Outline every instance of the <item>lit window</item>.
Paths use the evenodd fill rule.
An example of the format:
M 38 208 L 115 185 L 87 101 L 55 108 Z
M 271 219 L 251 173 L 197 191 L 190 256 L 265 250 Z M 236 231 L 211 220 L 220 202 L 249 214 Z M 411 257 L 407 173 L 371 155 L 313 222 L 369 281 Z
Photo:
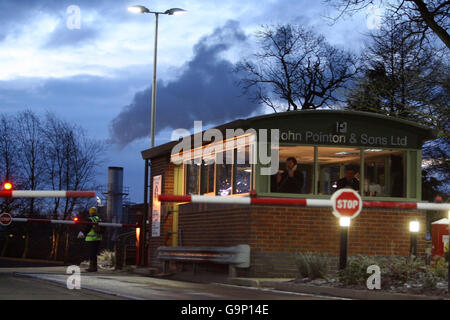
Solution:
M 214 193 L 214 180 L 215 164 L 214 159 L 209 159 L 205 160 L 205 158 L 202 162 L 201 169 L 201 187 L 200 194 Z
M 251 185 L 251 181 L 252 167 L 250 163 L 250 149 L 249 145 L 244 147 L 237 148 L 236 157 L 235 173 L 234 182 L 234 187 L 233 194 L 239 194 L 246 193 L 250 192 Z
M 284 193 L 311 194 L 313 193 L 314 161 L 314 147 L 306 146 L 280 146 L 279 151 L 279 172 L 271 177 L 271 192 Z
M 319 175 L 318 180 L 318 194 L 330 195 L 333 194 L 336 190 L 344 188 L 351 188 L 357 191 L 361 190 L 360 189 L 360 150 L 355 148 L 329 147 L 318 147 L 318 154 Z
M 199 178 L 200 170 L 199 168 L 201 163 L 199 159 L 194 160 L 196 161 L 192 160 L 186 164 L 186 193 L 189 194 L 198 194 L 199 192 Z
M 229 150 L 218 154 L 216 169 L 216 195 L 223 196 L 232 195 L 232 176 L 233 160 L 234 154 L 233 150 Z
M 365 155 L 365 167 L 364 192 L 364 196 L 383 197 L 405 197 L 406 194 L 405 181 L 406 176 L 405 171 L 406 166 L 405 161 L 405 152 L 400 150 L 367 149 L 364 151 Z

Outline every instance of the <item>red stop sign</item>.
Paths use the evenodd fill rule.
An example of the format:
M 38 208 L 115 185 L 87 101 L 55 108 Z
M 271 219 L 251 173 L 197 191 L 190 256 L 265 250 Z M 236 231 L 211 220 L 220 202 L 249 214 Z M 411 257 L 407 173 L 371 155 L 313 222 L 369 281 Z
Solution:
M 359 215 L 361 211 L 362 207 L 362 200 L 358 192 L 352 189 L 340 189 L 333 194 L 331 198 L 333 207 L 333 214 L 337 217 L 349 217 L 352 219 Z
M 3 226 L 9 226 L 11 224 L 12 220 L 12 218 L 10 214 L 8 213 L 4 213 L 0 215 L 0 225 Z

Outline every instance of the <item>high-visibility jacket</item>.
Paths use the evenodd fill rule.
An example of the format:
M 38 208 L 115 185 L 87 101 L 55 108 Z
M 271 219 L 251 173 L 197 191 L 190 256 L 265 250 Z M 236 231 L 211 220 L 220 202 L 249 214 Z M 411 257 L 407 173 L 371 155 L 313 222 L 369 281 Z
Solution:
M 89 231 L 86 236 L 85 241 L 89 242 L 94 241 L 101 241 L 102 239 L 102 235 L 95 232 L 95 229 L 92 225 Z M 89 218 L 91 222 L 100 222 L 101 220 L 98 216 L 94 215 L 96 216 L 92 216 Z

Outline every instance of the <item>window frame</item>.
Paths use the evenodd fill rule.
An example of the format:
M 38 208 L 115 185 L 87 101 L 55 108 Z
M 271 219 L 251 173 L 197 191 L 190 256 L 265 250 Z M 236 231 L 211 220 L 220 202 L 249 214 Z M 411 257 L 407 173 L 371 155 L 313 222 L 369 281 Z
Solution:
M 184 194 L 188 194 L 187 191 L 188 173 L 187 166 L 191 164 L 184 163 L 182 164 L 183 168 L 183 192 Z M 198 193 L 195 195 L 199 195 L 201 190 L 200 191 L 201 175 L 201 168 L 199 168 L 198 171 L 199 173 L 197 179 L 197 187 Z M 189 161 L 192 161 L 192 164 L 196 164 L 194 163 L 194 159 L 190 159 Z
M 237 153 L 238 147 L 233 147 L 233 163 L 231 169 L 231 194 L 226 196 L 247 196 L 250 192 L 239 193 L 235 193 L 235 187 L 237 158 Z M 217 190 L 217 175 L 218 171 L 217 167 L 216 158 L 217 155 L 214 155 L 215 160 L 214 163 L 214 188 L 213 192 L 201 194 L 202 171 L 200 167 L 198 171 L 199 172 L 197 180 L 197 186 L 198 193 L 195 195 L 216 196 L 221 196 L 216 194 Z M 187 167 L 189 164 L 185 162 L 182 163 L 183 171 L 183 193 L 187 195 L 187 176 L 188 172 Z M 251 172 L 250 173 L 250 191 L 254 189 L 255 183 L 255 164 L 252 164 L 252 159 L 249 159 L 250 163 Z M 249 147 L 250 155 L 256 156 L 254 152 L 254 144 L 248 144 L 243 147 Z M 193 158 L 188 160 L 192 162 L 198 158 Z M 227 152 L 227 150 L 222 150 L 223 153 Z M 224 145 L 226 145 L 226 141 L 223 141 Z M 189 150 L 193 153 L 193 149 Z M 234 138 L 236 139 L 240 137 L 239 136 Z M 205 145 L 205 147 L 209 145 Z
M 304 194 L 282 193 L 270 192 L 271 188 L 271 180 L 269 177 L 262 186 L 256 183 L 256 192 L 262 196 L 298 198 L 307 198 L 330 199 L 331 195 L 318 195 L 319 166 L 318 159 L 318 148 L 325 147 L 337 147 L 358 149 L 360 152 L 360 193 L 363 200 L 376 201 L 415 201 L 420 200 L 421 194 L 421 186 L 420 182 L 421 176 L 421 150 L 408 148 L 378 148 L 376 149 L 403 151 L 405 156 L 404 159 L 405 163 L 404 170 L 405 197 L 390 197 L 367 196 L 363 195 L 365 176 L 365 149 L 374 149 L 374 147 L 366 146 L 344 145 L 321 145 L 301 144 L 284 142 L 279 144 L 279 147 L 288 146 L 305 146 L 314 147 L 314 161 L 313 194 Z M 257 181 L 261 182 L 264 181 L 259 174 L 259 167 L 254 170 Z M 416 158 L 415 165 L 411 160 Z
M 401 148 L 378 148 L 376 149 L 404 151 L 404 160 L 405 162 L 404 171 L 405 197 L 394 197 L 364 196 L 365 167 L 365 149 L 373 149 L 373 147 L 348 145 L 317 145 L 289 143 L 280 143 L 280 146 L 306 146 L 314 148 L 313 194 L 295 194 L 270 192 L 270 188 L 271 178 L 264 180 L 259 173 L 261 166 L 258 162 L 251 164 L 250 182 L 250 190 L 254 190 L 261 196 L 300 198 L 306 198 L 329 199 L 331 195 L 318 195 L 318 182 L 319 177 L 318 148 L 323 147 L 337 147 L 358 149 L 360 153 L 360 193 L 363 200 L 376 201 L 416 201 L 421 199 L 421 162 L 422 158 L 421 149 Z M 232 166 L 232 188 L 230 196 L 245 196 L 250 193 L 242 193 L 238 194 L 234 193 L 234 189 L 236 166 L 236 162 Z M 203 194 L 204 195 L 216 195 L 217 177 L 217 163 L 214 166 L 214 192 Z M 187 164 L 183 163 L 183 190 L 186 195 L 187 169 L 186 171 Z M 255 145 L 249 144 L 249 148 L 255 148 L 250 152 L 257 159 L 257 149 Z M 201 191 L 201 170 L 199 170 L 198 185 L 199 195 Z M 234 158 L 237 154 L 237 148 L 233 148 Z

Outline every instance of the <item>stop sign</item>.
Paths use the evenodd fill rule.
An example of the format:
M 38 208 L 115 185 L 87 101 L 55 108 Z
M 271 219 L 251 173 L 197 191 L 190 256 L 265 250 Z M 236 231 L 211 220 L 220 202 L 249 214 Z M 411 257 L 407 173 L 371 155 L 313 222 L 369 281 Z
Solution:
M 333 213 L 337 218 L 344 217 L 348 217 L 352 219 L 358 216 L 362 209 L 362 200 L 358 192 L 352 189 L 340 189 L 333 194 L 331 198 L 332 202 L 333 209 Z
M 12 218 L 10 214 L 8 213 L 4 213 L 0 215 L 0 225 L 3 226 L 9 226 L 11 224 L 12 220 Z

